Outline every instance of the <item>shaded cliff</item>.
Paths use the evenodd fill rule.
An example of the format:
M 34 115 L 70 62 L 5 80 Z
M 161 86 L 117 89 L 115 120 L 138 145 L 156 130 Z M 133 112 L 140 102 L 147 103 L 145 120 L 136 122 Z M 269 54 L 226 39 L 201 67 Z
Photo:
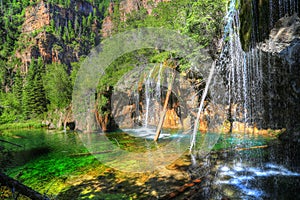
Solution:
M 296 13 L 300 13 L 300 1 L 293 1 L 271 0 L 273 1 L 266 0 L 262 0 L 258 1 L 254 0 L 246 0 L 241 2 L 240 15 L 241 23 L 241 27 L 240 32 L 242 44 L 244 50 L 249 50 L 249 48 L 254 47 L 256 43 L 262 42 L 269 37 L 270 32 L 279 19 L 285 16 L 291 16 Z
M 287 128 L 287 134 L 281 137 L 290 140 L 299 141 L 300 97 L 300 67 L 300 62 L 299 58 L 300 52 L 300 20 L 299 22 L 300 5 L 300 1 L 283 1 L 279 0 L 267 1 L 260 1 L 249 0 L 241 2 L 241 9 L 240 16 L 241 24 L 240 35 L 244 50 L 250 54 L 255 51 L 257 53 L 252 55 L 256 60 L 256 64 L 257 70 L 261 70 L 262 84 L 262 106 L 260 110 L 256 110 L 257 113 L 254 121 L 259 122 L 261 127 L 278 128 Z M 260 81 L 258 76 L 257 81 Z

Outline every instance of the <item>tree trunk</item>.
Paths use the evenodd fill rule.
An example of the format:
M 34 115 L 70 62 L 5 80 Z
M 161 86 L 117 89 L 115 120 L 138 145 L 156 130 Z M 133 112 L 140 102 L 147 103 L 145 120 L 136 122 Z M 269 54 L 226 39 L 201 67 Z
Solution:
M 2 173 L 0 173 L 0 182 L 2 186 L 6 186 L 14 189 L 14 191 L 18 192 L 23 195 L 28 197 L 33 200 L 49 200 L 49 198 L 39 193 L 28 187 L 24 185 L 18 181 L 14 179 L 13 179 L 6 175 Z
M 175 77 L 175 70 L 173 69 L 174 70 L 172 74 L 172 75 L 168 88 L 167 95 L 166 93 L 166 98 L 164 104 L 163 110 L 161 114 L 159 123 L 156 131 L 156 135 L 154 139 L 154 141 L 157 141 L 159 137 L 165 118 L 165 114 L 166 116 L 168 102 L 172 91 L 172 88 Z

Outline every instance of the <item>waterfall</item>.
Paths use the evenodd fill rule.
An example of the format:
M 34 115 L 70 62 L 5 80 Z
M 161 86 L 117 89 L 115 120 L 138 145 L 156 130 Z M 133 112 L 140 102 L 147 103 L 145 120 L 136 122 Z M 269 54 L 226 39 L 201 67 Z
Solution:
M 145 109 L 144 122 L 144 126 L 146 129 L 148 125 L 151 124 L 153 125 L 159 119 L 161 106 L 161 88 L 162 70 L 163 66 L 161 63 L 160 66 L 154 66 L 150 71 L 145 82 Z
M 258 149 L 240 153 L 236 151 L 239 146 L 245 148 L 256 145 L 251 138 L 256 135 L 258 129 L 263 129 L 261 133 L 267 129 L 279 129 L 286 128 L 289 119 L 299 115 L 294 114 L 293 107 L 289 105 L 290 102 L 296 104 L 294 99 L 290 100 L 291 96 L 291 77 L 295 76 L 292 72 L 291 68 L 297 68 L 294 73 L 298 75 L 298 65 L 287 63 L 283 54 L 287 53 L 285 48 L 290 48 L 290 46 L 284 47 L 277 52 L 276 41 L 272 44 L 271 39 L 267 40 L 271 29 L 270 38 L 281 30 L 280 23 L 284 20 L 291 21 L 288 17 L 282 19 L 277 23 L 280 17 L 294 14 L 298 9 L 298 1 L 288 0 L 269 0 L 269 13 L 263 9 L 258 1 L 245 2 L 252 6 L 250 11 L 252 19 L 245 19 L 250 31 L 248 32 L 250 41 L 244 41 L 248 46 L 246 50 L 243 47 L 241 39 L 244 35 L 240 35 L 241 24 L 239 10 L 240 0 L 231 0 L 225 20 L 226 20 L 222 45 L 222 50 L 219 59 L 216 64 L 215 74 L 222 75 L 226 89 L 225 93 L 226 107 L 228 113 L 227 118 L 230 123 L 230 132 L 240 132 L 237 134 L 228 134 L 224 135 L 221 141 L 227 138 L 230 142 L 230 146 L 233 150 L 225 156 L 225 166 L 220 167 L 222 173 L 224 173 L 224 182 L 219 184 L 235 185 L 245 197 L 252 197 L 263 198 L 266 194 L 256 188 L 263 188 L 265 181 L 261 181 L 258 177 L 275 176 L 275 173 L 283 174 L 287 176 L 294 175 L 299 177 L 299 174 L 291 172 L 276 165 L 270 164 L 264 164 L 264 151 Z M 191 142 L 190 152 L 195 145 L 195 141 L 199 120 L 200 113 L 202 113 L 203 101 L 210 83 L 210 77 L 206 83 L 206 87 L 201 100 Z M 191 153 L 191 161 L 193 165 L 196 164 L 195 156 Z M 266 19 L 262 19 L 262 10 L 267 13 Z M 243 138 L 243 140 L 237 140 L 232 144 L 233 137 Z M 266 25 L 265 29 L 266 33 L 262 33 L 261 25 Z M 254 178 L 247 176 L 254 173 L 258 176 Z M 252 162 L 254 167 L 247 167 Z M 222 199 L 219 196 L 211 199 Z M 243 169 L 251 169 L 251 173 Z M 252 190 L 249 185 L 255 185 Z M 231 152 L 232 158 L 227 157 Z M 233 178 L 228 180 L 228 175 Z M 234 179 L 237 177 L 242 179 L 240 180 Z M 230 167 L 235 168 L 230 171 Z M 281 38 L 285 36 L 280 34 Z M 222 190 L 228 190 L 228 187 Z M 227 164 L 231 162 L 231 166 Z M 237 197 L 241 197 L 238 193 Z
M 156 90 L 156 98 L 159 103 L 161 102 L 161 77 L 162 67 L 162 63 L 161 63 L 159 68 L 158 77 L 157 75 Z
M 256 1 L 252 1 L 251 15 L 253 19 L 249 21 L 252 23 L 251 28 L 249 46 L 249 50 L 243 50 L 240 38 L 240 15 L 239 10 L 236 5 L 240 5 L 239 0 L 231 0 L 228 13 L 225 19 L 227 23 L 224 30 L 223 46 L 217 69 L 219 73 L 225 76 L 227 90 L 228 106 L 228 119 L 231 123 L 231 128 L 236 128 L 235 126 L 242 123 L 245 129 L 251 127 L 268 127 L 275 128 L 281 126 L 277 124 L 282 120 L 282 115 L 277 112 L 276 117 L 273 109 L 284 103 L 284 99 L 280 98 L 278 94 L 280 86 L 276 81 L 283 76 L 285 68 L 279 69 L 275 67 L 274 55 L 270 52 L 263 52 L 259 42 L 263 38 L 259 29 L 261 13 L 258 13 L 258 7 L 261 6 Z M 279 17 L 292 14 L 298 10 L 298 1 L 282 0 L 277 1 L 269 0 L 269 29 L 273 28 L 277 19 L 276 11 Z M 270 42 L 267 48 L 273 48 Z M 283 110 L 285 105 L 281 105 Z M 272 120 L 276 118 L 277 122 Z
M 299 11 L 299 4 L 298 0 L 279 0 L 278 3 L 279 17 L 283 17 L 287 14 L 289 15 L 293 15 L 294 13 Z M 271 3 L 270 5 L 272 5 Z
M 146 109 L 144 119 L 144 127 L 147 127 L 148 125 L 148 121 L 151 116 L 149 116 L 149 113 L 150 101 L 153 97 L 153 93 L 151 88 L 152 82 L 152 76 L 151 78 L 154 69 L 153 67 L 150 71 L 145 83 L 145 101 L 146 107 L 145 105 Z
M 236 8 L 237 1 L 233 0 L 230 4 L 228 13 L 226 17 L 227 24 L 226 24 L 224 33 L 223 42 L 224 42 L 222 51 L 220 57 L 220 63 L 219 70 L 225 72 L 226 77 L 227 89 L 228 93 L 229 117 L 229 122 L 238 121 L 247 124 L 251 123 L 253 114 L 252 107 L 254 104 L 254 102 L 260 102 L 259 95 L 255 93 L 257 93 L 261 85 L 261 70 L 259 66 L 259 62 L 258 55 L 257 51 L 253 50 L 247 53 L 243 51 L 240 39 L 239 31 L 240 29 L 239 12 Z
M 135 109 L 136 107 L 135 112 L 136 122 L 134 123 L 139 124 L 140 120 L 140 97 L 138 89 L 138 85 L 135 87 L 137 88 L 135 92 L 134 91 L 135 106 L 136 104 Z

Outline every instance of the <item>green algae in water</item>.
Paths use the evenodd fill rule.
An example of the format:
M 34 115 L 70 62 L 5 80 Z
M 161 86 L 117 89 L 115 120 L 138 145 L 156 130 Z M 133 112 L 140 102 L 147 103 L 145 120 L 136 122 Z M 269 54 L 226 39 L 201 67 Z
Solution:
M 1 135 L 1 139 L 16 143 L 24 147 L 21 148 L 13 147 L 13 148 L 6 146 L 6 148 L 10 148 L 13 157 L 11 165 L 7 166 L 6 173 L 12 177 L 16 178 L 23 183 L 41 192 L 58 193 L 62 188 L 57 187 L 57 183 L 60 183 L 61 187 L 65 186 L 64 182 L 71 176 L 77 176 L 86 172 L 91 167 L 100 163 L 93 156 L 75 157 L 69 155 L 88 152 L 81 142 L 76 133 L 59 133 L 47 132 L 44 130 L 21 130 L 19 131 L 15 131 Z M 52 186 L 56 184 L 53 188 Z
M 96 156 L 90 155 L 80 138 L 81 134 L 74 133 L 66 133 L 50 132 L 43 130 L 22 130 L 18 131 L 8 132 L 1 134 L 0 138 L 22 145 L 22 148 L 6 145 L 12 152 L 15 158 L 15 162 L 7 168 L 7 174 L 17 179 L 23 183 L 42 193 L 56 195 L 65 191 L 70 193 L 74 185 L 85 181 L 91 176 L 95 178 L 102 174 L 107 178 L 108 175 L 104 173 L 108 168 L 99 162 L 96 158 L 100 160 L 105 159 L 109 156 L 104 153 Z M 107 134 L 108 140 L 100 146 L 95 143 L 94 151 L 103 151 L 108 150 L 107 145 L 120 147 L 125 151 L 137 152 L 154 151 L 158 148 L 163 147 L 171 140 L 169 139 L 161 140 L 158 144 L 144 138 L 134 137 L 124 133 L 117 132 Z M 200 149 L 203 145 L 207 145 L 206 141 L 215 141 L 219 138 L 218 142 L 214 145 L 212 150 L 218 150 L 223 149 L 240 144 L 250 145 L 262 145 L 266 141 L 264 137 L 254 137 L 250 136 L 241 138 L 237 135 L 215 134 L 210 133 L 206 134 L 199 134 L 197 144 Z M 88 198 L 97 199 L 99 195 L 107 197 L 106 199 L 130 199 L 130 196 L 119 194 L 111 194 L 104 191 L 87 192 L 86 194 L 80 194 L 82 198 Z M 120 163 L 121 167 L 134 166 L 136 163 L 145 158 L 127 157 L 131 158 L 124 163 Z M 97 141 L 98 134 L 83 135 L 91 138 L 91 141 Z M 120 161 L 112 159 L 112 164 Z M 204 146 L 209 150 L 210 147 Z M 108 155 L 114 155 L 113 153 Z
M 4 139 L 22 145 L 22 148 L 14 147 L 10 149 L 15 158 L 13 164 L 7 167 L 7 174 L 17 179 L 26 185 L 35 189 L 42 193 L 53 194 L 58 194 L 64 189 L 69 187 L 73 180 L 77 177 L 84 176 L 88 171 L 99 170 L 93 173 L 95 177 L 100 174 L 107 168 L 97 160 L 109 160 L 109 156 L 112 156 L 111 163 L 117 163 L 120 161 L 114 159 L 114 152 L 94 155 L 90 155 L 89 152 L 94 153 L 110 150 L 110 146 L 119 147 L 125 152 L 148 152 L 154 151 L 158 148 L 165 146 L 170 140 L 164 140 L 157 144 L 151 140 L 147 140 L 143 138 L 134 137 L 122 132 L 110 133 L 106 135 L 108 140 L 104 142 L 100 140 L 101 144 L 97 143 L 97 139 L 102 135 L 98 134 L 82 134 L 73 132 L 69 133 L 53 132 L 42 130 L 24 130 L 8 131 L 0 137 Z M 122 164 L 124 168 L 145 158 L 139 158 L 133 157 Z M 87 149 L 82 142 L 81 138 L 82 136 L 90 138 L 91 148 Z M 120 156 L 118 151 L 115 156 Z

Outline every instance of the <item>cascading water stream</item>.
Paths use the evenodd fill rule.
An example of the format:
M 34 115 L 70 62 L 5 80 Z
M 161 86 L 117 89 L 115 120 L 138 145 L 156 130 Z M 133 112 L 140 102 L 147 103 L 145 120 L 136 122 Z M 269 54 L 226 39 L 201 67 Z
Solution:
M 150 100 L 152 99 L 152 93 L 151 88 L 152 82 L 151 78 L 154 68 L 152 68 L 146 80 L 145 87 L 145 96 L 146 106 L 146 110 L 144 118 L 144 126 L 146 129 L 148 125 L 149 115 Z
M 239 152 L 235 149 L 241 147 L 246 149 L 256 145 L 252 139 L 246 139 L 254 132 L 255 126 L 263 127 L 272 126 L 268 128 L 277 127 L 277 122 L 273 122 L 273 118 L 278 118 L 279 114 L 275 115 L 276 111 L 276 106 L 280 105 L 283 113 L 286 108 L 286 104 L 282 105 L 282 99 L 279 98 L 280 93 L 277 81 L 284 85 L 284 80 L 277 79 L 285 75 L 287 69 L 283 67 L 283 69 L 277 68 L 275 62 L 278 62 L 272 53 L 263 51 L 259 43 L 260 35 L 259 31 L 256 27 L 259 19 L 252 19 L 251 38 L 248 51 L 244 51 L 241 44 L 240 35 L 240 26 L 239 11 L 237 8 L 240 4 L 240 0 L 231 0 L 228 13 L 225 19 L 227 23 L 225 27 L 223 41 L 223 46 L 218 65 L 216 67 L 216 72 L 225 76 L 225 82 L 227 87 L 228 109 L 231 124 L 233 132 L 239 132 L 239 134 L 233 133 L 228 136 L 223 136 L 232 142 L 233 136 L 238 137 L 237 142 L 230 144 L 231 149 L 228 154 L 231 154 L 232 158 L 225 158 L 223 163 L 217 167 L 218 171 L 215 178 L 216 184 L 222 192 L 221 196 L 216 196 L 221 199 L 224 194 L 230 198 L 238 197 L 244 199 L 262 199 L 275 196 L 270 192 L 265 180 L 271 181 L 276 180 L 278 175 L 282 177 L 278 179 L 288 180 L 286 179 L 299 180 L 300 174 L 289 169 L 287 161 L 280 163 L 274 158 L 274 162 L 266 163 L 272 157 L 273 152 L 269 150 L 269 159 L 265 159 L 266 151 L 259 149 Z M 280 0 L 273 6 L 274 1 L 270 0 L 270 11 L 269 28 L 272 29 L 275 24 L 276 16 L 273 20 L 273 16 L 278 11 L 279 17 L 291 15 L 298 10 L 298 1 Z M 257 11 L 252 11 L 252 18 L 259 18 Z M 252 6 L 258 8 L 257 2 L 252 0 Z M 242 129 L 236 129 L 240 123 L 244 129 L 244 133 Z M 228 189 L 231 196 L 225 194 Z M 269 43 L 269 49 L 274 44 Z M 266 125 L 265 117 L 269 121 Z
M 156 66 L 151 69 L 147 78 L 145 82 L 145 105 L 144 124 L 144 128 L 148 128 L 148 124 L 154 125 L 159 117 L 161 106 L 161 88 L 162 70 L 163 66 L 161 63 L 160 66 Z
M 162 68 L 162 64 L 160 64 L 159 70 L 157 78 L 156 89 L 156 98 L 158 102 L 161 102 L 161 76 Z
M 255 97 L 251 88 L 258 88 L 256 87 L 250 87 L 255 85 L 254 79 L 249 78 L 250 73 L 248 64 L 253 61 L 243 50 L 241 45 L 239 33 L 240 25 L 239 16 L 239 12 L 236 8 L 237 1 L 233 0 L 230 4 L 228 13 L 225 19 L 227 22 L 225 28 L 223 40 L 224 44 L 220 57 L 219 71 L 224 71 L 226 75 L 227 88 L 228 94 L 229 115 L 231 119 L 228 119 L 232 122 L 237 121 L 247 124 L 251 121 L 251 111 L 250 107 L 252 103 L 249 96 L 252 95 Z M 249 54 L 255 54 L 253 52 Z
M 159 68 L 159 69 L 157 77 L 156 85 L 155 90 L 155 97 L 154 101 L 155 100 L 154 104 L 155 108 L 154 106 L 155 112 L 155 117 L 158 119 L 160 117 L 161 109 L 162 109 L 161 102 L 161 84 L 162 70 L 163 66 L 161 62 Z

